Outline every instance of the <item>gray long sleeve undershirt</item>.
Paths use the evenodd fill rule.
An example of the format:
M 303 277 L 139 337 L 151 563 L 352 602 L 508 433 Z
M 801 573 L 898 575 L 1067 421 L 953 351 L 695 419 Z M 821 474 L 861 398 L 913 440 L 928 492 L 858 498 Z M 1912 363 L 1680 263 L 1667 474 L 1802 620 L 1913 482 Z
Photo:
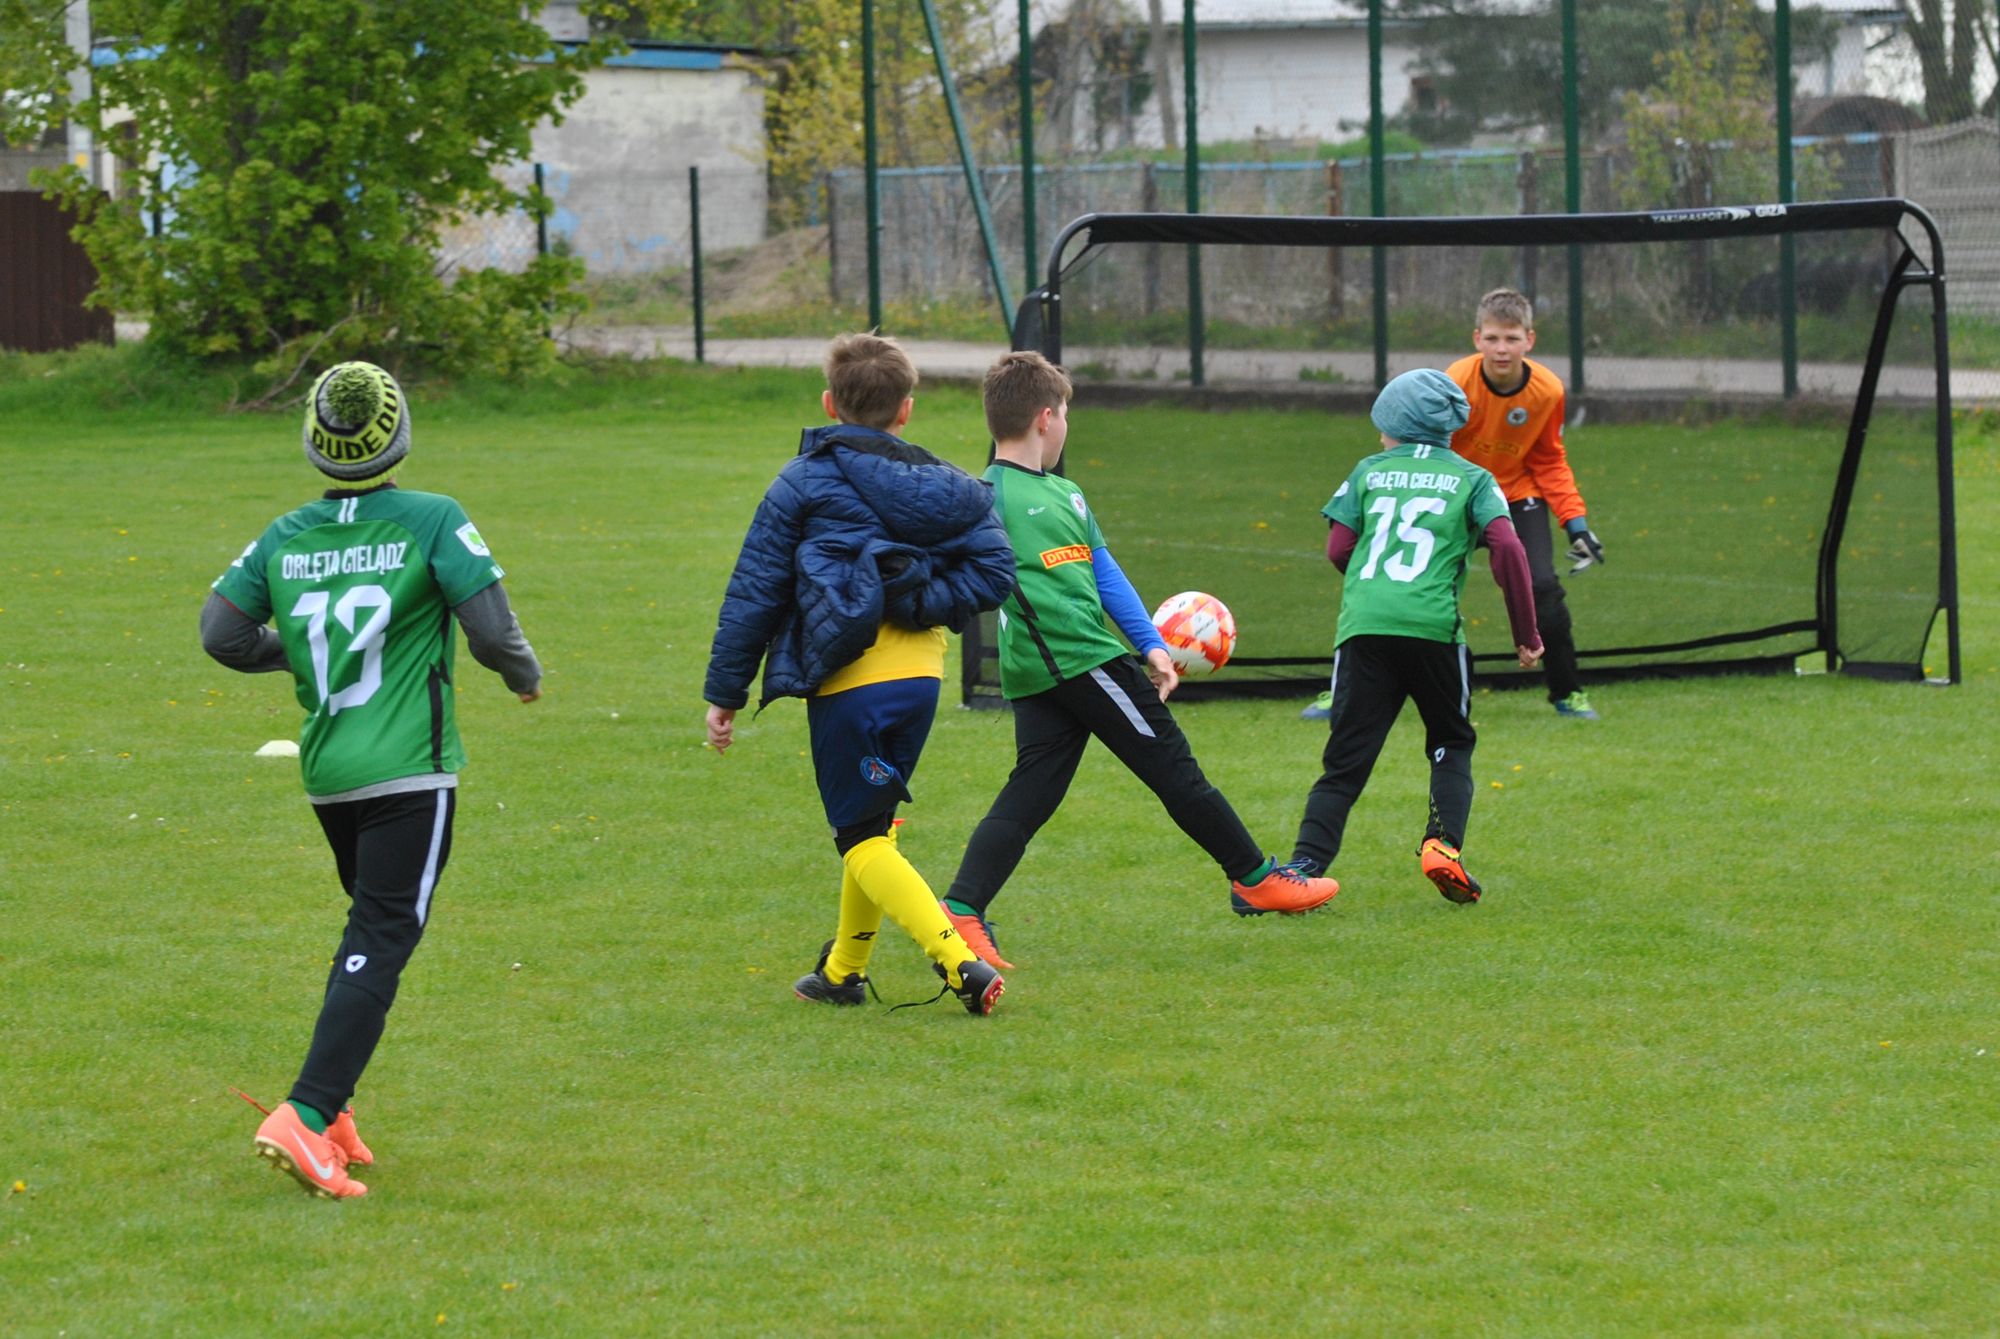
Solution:
M 465 632 L 468 648 L 478 663 L 499 674 L 509 689 L 517 694 L 535 691 L 542 679 L 542 669 L 515 616 L 500 582 L 493 582 L 452 610 Z M 200 633 L 203 649 L 223 666 L 249 673 L 289 671 L 290 665 L 277 631 L 250 618 L 219 594 L 211 591 L 200 613 Z

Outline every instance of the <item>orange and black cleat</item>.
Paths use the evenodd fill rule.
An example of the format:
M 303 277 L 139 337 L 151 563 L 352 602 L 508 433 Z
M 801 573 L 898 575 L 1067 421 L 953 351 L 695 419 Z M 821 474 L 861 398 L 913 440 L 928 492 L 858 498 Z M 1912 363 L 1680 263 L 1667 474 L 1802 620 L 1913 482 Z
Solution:
M 363 1196 L 368 1188 L 347 1176 L 348 1154 L 326 1135 L 314 1133 L 303 1122 L 288 1101 L 277 1106 L 260 1125 L 254 1139 L 255 1152 L 298 1180 L 308 1191 L 317 1196 L 337 1199 Z
M 1424 841 L 1420 850 L 1422 872 L 1437 888 L 1441 895 L 1453 903 L 1468 904 L 1479 902 L 1482 886 L 1464 869 L 1459 850 L 1445 844 L 1440 838 L 1429 838 Z
M 941 899 L 938 905 L 967 946 L 985 963 L 1002 970 L 1014 970 L 1015 964 L 1007 960 L 1001 955 L 993 938 L 991 925 L 983 916 L 960 914 Z
M 1287 915 L 1299 915 L 1316 909 L 1332 899 L 1339 891 L 1339 882 L 1329 877 L 1309 875 L 1295 862 L 1275 866 L 1258 882 L 1251 884 L 1231 881 L 1231 908 L 1237 915 L 1246 917 L 1274 912 Z

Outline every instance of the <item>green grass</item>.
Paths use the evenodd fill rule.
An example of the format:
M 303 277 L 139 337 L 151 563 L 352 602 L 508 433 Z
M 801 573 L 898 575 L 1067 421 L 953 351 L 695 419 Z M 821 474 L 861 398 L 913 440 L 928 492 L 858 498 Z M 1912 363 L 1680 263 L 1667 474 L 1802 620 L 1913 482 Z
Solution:
M 722 585 L 754 503 L 815 409 L 814 380 L 791 372 L 624 370 L 533 389 L 424 387 L 407 483 L 458 495 L 491 543 L 548 674 L 546 699 L 526 708 L 462 656 L 467 769 L 452 863 L 359 1105 L 379 1162 L 361 1203 L 314 1203 L 249 1156 L 255 1116 L 227 1088 L 281 1098 L 301 1056 L 342 905 L 292 765 L 250 756 L 298 723 L 285 683 L 227 673 L 200 654 L 194 620 L 208 582 L 270 518 L 315 492 L 291 418 L 216 415 L 213 382 L 148 382 L 127 364 L 0 361 L 9 507 L 0 542 L 0 1268 L 7 1334 L 927 1334 L 970 1326 L 1014 1334 L 1965 1334 L 1992 1328 L 2000 1034 L 1991 1007 L 2000 911 L 1993 898 L 2000 438 L 1968 429 L 1958 475 L 1968 682 L 1949 692 L 1828 678 L 1647 683 L 1602 690 L 1597 726 L 1560 726 L 1534 693 L 1482 693 L 1470 862 L 1492 892 L 1476 909 L 1446 906 L 1414 871 L 1423 807 L 1419 734 L 1401 725 L 1351 823 L 1334 907 L 1304 919 L 1237 921 L 1205 859 L 1101 750 L 994 908 L 1015 972 L 1001 1013 L 808 1009 L 787 991 L 832 927 L 837 869 L 812 797 L 803 710 L 787 701 L 744 723 L 726 758 L 700 747 L 700 679 Z M 1206 769 L 1273 849 L 1287 842 L 1321 742 L 1289 702 L 1225 702 L 1180 711 Z M 1004 716 L 944 710 L 926 756 L 903 847 L 941 885 L 1012 760 Z M 1071 443 L 1116 547 L 1151 480 L 1086 462 L 1123 438 L 1293 435 L 1292 416 L 1079 409 Z M 969 392 L 924 392 L 911 436 L 971 466 L 987 444 Z M 930 993 L 922 956 L 892 933 L 873 969 L 892 1000 Z M 1312 602 L 1244 619 L 1247 644 L 1280 619 L 1330 630 L 1333 586 L 1323 572 Z M 1358 420 L 1315 419 L 1330 457 L 1366 444 Z M 1643 565 L 1625 515 L 1603 574 Z M 1287 525 L 1325 499 L 1302 479 L 1281 507 Z

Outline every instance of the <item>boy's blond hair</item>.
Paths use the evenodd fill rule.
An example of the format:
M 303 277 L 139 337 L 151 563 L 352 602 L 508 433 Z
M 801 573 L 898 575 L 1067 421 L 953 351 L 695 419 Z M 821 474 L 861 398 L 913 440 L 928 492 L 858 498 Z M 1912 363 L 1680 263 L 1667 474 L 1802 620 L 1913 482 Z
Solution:
M 1475 327 L 1482 327 L 1488 324 L 1516 325 L 1532 332 L 1534 325 L 1533 305 L 1525 295 L 1515 289 L 1503 287 L 1489 291 L 1479 300 L 1475 317 Z
M 904 401 L 912 396 L 920 378 L 907 352 L 894 339 L 869 332 L 840 335 L 828 347 L 823 368 L 836 413 L 843 422 L 885 430 L 895 421 Z
M 1065 372 L 1036 351 L 1014 351 L 1003 356 L 990 367 L 983 384 L 983 399 L 987 428 L 996 442 L 1025 438 L 1040 410 L 1066 404 L 1073 396 L 1073 384 Z

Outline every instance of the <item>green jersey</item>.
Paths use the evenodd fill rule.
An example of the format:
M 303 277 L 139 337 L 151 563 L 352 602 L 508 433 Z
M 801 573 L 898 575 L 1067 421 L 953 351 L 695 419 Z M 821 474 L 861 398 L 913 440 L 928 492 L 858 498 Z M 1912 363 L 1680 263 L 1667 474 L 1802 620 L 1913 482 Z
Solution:
M 1015 554 L 1016 586 L 998 611 L 1002 694 L 1011 700 L 1041 692 L 1128 652 L 1124 642 L 1109 628 L 1097 588 L 1092 550 L 1105 545 L 1105 538 L 1080 490 L 1067 478 L 996 460 L 983 477 L 994 486 L 994 502 Z
M 213 589 L 251 619 L 275 621 L 296 681 L 297 698 L 307 713 L 300 741 L 304 785 L 309 797 L 324 798 L 409 777 L 455 773 L 465 762 L 454 714 L 453 662 L 457 643 L 450 610 L 503 576 L 478 532 L 452 497 L 391 487 L 358 493 L 337 490 L 275 520 L 213 584 Z
M 1337 628 L 1337 644 L 1359 634 L 1387 634 L 1451 643 L 1464 642 L 1460 600 L 1468 557 L 1481 532 L 1493 519 L 1509 516 L 1507 503 L 1491 474 L 1444 447 L 1410 442 L 1362 459 L 1321 512 L 1361 536 L 1346 573 Z

